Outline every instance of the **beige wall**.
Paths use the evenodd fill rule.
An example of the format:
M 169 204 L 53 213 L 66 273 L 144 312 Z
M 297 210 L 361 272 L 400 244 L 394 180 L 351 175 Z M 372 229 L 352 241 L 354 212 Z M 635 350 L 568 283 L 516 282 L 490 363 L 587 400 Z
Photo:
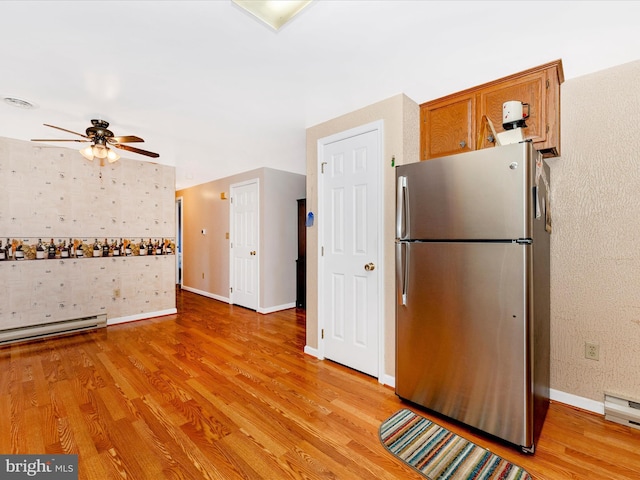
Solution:
M 379 120 L 384 120 L 384 147 L 382 161 L 383 170 L 384 220 L 383 231 L 384 257 L 384 326 L 383 336 L 385 356 L 383 373 L 389 376 L 395 376 L 395 282 L 394 235 L 395 213 L 395 172 L 390 162 L 394 155 L 396 165 L 417 161 L 419 157 L 419 106 L 405 95 L 401 94 L 362 109 L 307 129 L 307 210 L 316 213 L 318 209 L 317 182 L 318 161 L 317 156 L 317 143 L 319 139 L 353 128 Z M 316 226 L 307 229 L 307 279 L 306 346 L 315 350 L 318 346 L 318 298 L 317 293 L 318 265 L 318 232 Z
M 265 312 L 295 306 L 295 261 L 297 257 L 297 199 L 305 197 L 305 176 L 268 168 L 262 168 L 177 191 L 176 197 L 183 197 L 183 284 L 186 288 L 222 301 L 229 301 L 230 278 L 229 273 L 229 241 L 225 236 L 229 230 L 230 200 L 223 200 L 219 197 L 223 191 L 229 199 L 231 185 L 258 178 L 260 191 L 260 287 L 258 311 Z M 206 235 L 200 234 L 206 228 Z
M 562 156 L 549 162 L 552 167 L 552 198 L 554 205 L 554 228 L 551 240 L 551 340 L 552 344 L 551 385 L 553 389 L 602 402 L 604 392 L 610 392 L 640 400 L 640 189 L 640 61 L 623 65 L 567 81 L 562 86 Z M 584 356 L 584 342 L 594 342 L 600 345 L 600 361 L 587 360 Z

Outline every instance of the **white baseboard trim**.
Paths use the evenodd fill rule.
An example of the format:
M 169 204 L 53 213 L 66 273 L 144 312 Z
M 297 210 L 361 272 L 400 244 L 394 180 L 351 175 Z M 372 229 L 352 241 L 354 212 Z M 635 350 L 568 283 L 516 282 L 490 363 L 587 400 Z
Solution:
M 217 300 L 226 303 L 231 303 L 230 299 L 229 297 L 225 297 L 201 290 L 183 285 L 181 288 L 184 290 Z M 292 308 L 296 306 L 295 302 L 290 303 L 266 308 L 260 308 L 256 309 L 256 312 L 262 314 L 267 314 L 275 312 Z
M 550 399 L 562 403 L 598 414 L 604 415 L 604 402 L 600 402 L 590 399 L 571 394 L 550 388 Z
M 288 309 L 293 308 L 297 305 L 293 302 L 291 303 L 265 308 L 260 308 L 256 310 L 259 313 L 263 314 L 267 314 Z
M 164 310 L 152 312 L 147 312 L 139 314 L 127 316 L 111 318 L 107 319 L 107 325 L 113 325 L 146 319 L 168 315 L 177 313 L 177 309 L 174 308 Z
M 318 349 L 306 345 L 304 348 L 304 353 L 306 354 L 314 357 L 320 359 L 320 357 Z
M 395 376 L 390 375 L 384 374 L 378 378 L 379 383 L 390 387 L 395 388 Z M 306 345 L 304 348 L 304 353 L 314 357 L 321 360 L 324 359 L 320 355 L 319 350 L 310 346 Z
M 383 374 L 381 378 L 378 380 L 384 385 L 389 386 L 395 388 L 395 376 L 392 376 L 387 374 Z
M 550 400 L 556 401 L 561 403 L 594 413 L 604 415 L 604 402 L 600 402 L 589 399 L 557 390 L 554 389 L 550 389 Z M 384 374 L 380 380 L 385 385 L 395 388 L 395 377 L 390 375 Z
M 204 296 L 210 298 L 226 303 L 230 303 L 230 299 L 227 297 L 225 297 L 208 292 L 197 289 L 183 285 L 182 288 L 184 290 Z

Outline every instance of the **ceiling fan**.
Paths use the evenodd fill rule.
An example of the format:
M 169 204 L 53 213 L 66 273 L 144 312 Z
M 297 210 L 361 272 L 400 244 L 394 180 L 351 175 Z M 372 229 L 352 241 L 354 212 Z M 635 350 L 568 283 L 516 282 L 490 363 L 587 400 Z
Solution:
M 67 141 L 80 142 L 91 142 L 91 145 L 81 150 L 80 153 L 89 160 L 93 160 L 94 157 L 100 159 L 103 166 L 105 157 L 111 164 L 120 158 L 118 154 L 109 147 L 113 147 L 154 158 L 158 158 L 159 154 L 134 147 L 126 144 L 128 143 L 145 142 L 142 138 L 135 136 L 115 136 L 108 128 L 109 122 L 97 119 L 91 119 L 92 126 L 86 129 L 86 134 L 76 132 L 63 128 L 54 125 L 44 124 L 45 126 L 53 128 L 83 137 L 82 139 L 32 139 L 32 141 L 43 142 L 63 142 Z

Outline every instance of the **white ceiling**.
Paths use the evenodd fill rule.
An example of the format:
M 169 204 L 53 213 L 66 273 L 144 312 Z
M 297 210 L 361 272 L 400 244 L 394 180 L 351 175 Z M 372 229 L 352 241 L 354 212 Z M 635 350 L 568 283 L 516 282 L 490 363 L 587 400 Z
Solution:
M 640 58 L 640 1 L 355 1 L 317 0 L 277 33 L 229 1 L 0 1 L 0 97 L 17 96 L 38 104 L 38 108 L 25 111 L 0 102 L 0 136 L 29 140 L 33 138 L 74 138 L 41 124 L 47 123 L 83 133 L 93 117 L 108 120 L 115 135 L 139 135 L 146 143 L 132 145 L 160 153 L 159 163 L 175 165 L 178 189 L 264 166 L 305 174 L 305 128 L 403 92 L 418 103 L 561 58 L 566 80 Z M 144 161 L 147 157 L 121 151 L 126 157 Z M 77 148 L 82 144 L 54 144 Z

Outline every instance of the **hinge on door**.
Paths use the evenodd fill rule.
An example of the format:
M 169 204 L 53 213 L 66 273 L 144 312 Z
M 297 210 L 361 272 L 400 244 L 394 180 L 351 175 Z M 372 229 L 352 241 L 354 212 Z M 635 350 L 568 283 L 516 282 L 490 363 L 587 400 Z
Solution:
M 546 83 L 546 89 L 549 89 L 550 87 L 550 82 L 547 78 Z
M 324 248 L 322 245 L 321 250 L 321 256 L 324 256 Z
M 233 293 L 233 287 L 230 287 L 230 293 Z
M 550 129 L 549 125 L 547 123 L 546 128 L 546 133 L 548 133 Z
M 324 339 L 324 329 L 321 329 L 321 339 Z
M 328 163 L 326 162 L 322 162 L 321 165 L 321 172 L 323 175 L 324 171 L 324 166 Z

